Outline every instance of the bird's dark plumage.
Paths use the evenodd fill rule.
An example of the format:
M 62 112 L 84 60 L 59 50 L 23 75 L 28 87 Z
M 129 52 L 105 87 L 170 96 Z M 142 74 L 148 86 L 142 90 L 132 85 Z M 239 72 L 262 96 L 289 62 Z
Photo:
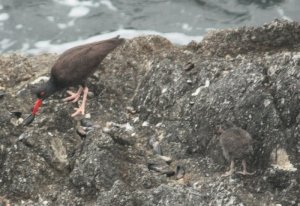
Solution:
M 84 84 L 87 77 L 94 73 L 103 59 L 113 50 L 122 43 L 124 42 L 124 39 L 117 37 L 115 38 L 88 44 L 75 47 L 68 50 L 61 54 L 57 61 L 53 66 L 51 72 L 51 78 L 53 78 L 54 83 L 60 87 L 66 87 Z
M 77 93 L 67 92 L 72 96 L 65 99 L 68 101 L 73 100 L 73 102 L 77 102 L 81 94 L 83 91 L 83 103 L 81 107 L 71 116 L 74 116 L 80 113 L 84 115 L 84 110 L 88 89 L 86 86 L 86 79 L 95 72 L 104 58 L 113 50 L 118 46 L 124 42 L 124 40 L 118 36 L 113 38 L 102 41 L 96 42 L 75 47 L 68 50 L 61 54 L 51 69 L 50 78 L 47 82 L 37 89 L 34 92 L 38 98 L 38 100 L 35 105 L 32 114 L 33 117 L 38 109 L 39 105 L 41 105 L 41 101 L 47 98 L 56 92 L 67 87 L 80 85 L 81 86 Z

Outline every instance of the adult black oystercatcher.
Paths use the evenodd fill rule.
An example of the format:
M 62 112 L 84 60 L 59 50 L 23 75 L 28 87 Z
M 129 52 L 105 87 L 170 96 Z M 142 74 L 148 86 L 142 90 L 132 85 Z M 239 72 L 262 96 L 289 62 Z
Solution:
M 93 74 L 100 64 L 103 59 L 113 50 L 122 43 L 125 41 L 118 36 L 113 38 L 102 41 L 96 42 L 75 47 L 68 50 L 61 54 L 58 59 L 55 63 L 51 70 L 51 75 L 49 80 L 44 84 L 40 87 L 34 91 L 38 98 L 33 108 L 30 116 L 25 119 L 24 124 L 27 125 L 33 121 L 36 114 L 43 100 L 47 98 L 56 92 L 65 88 L 79 85 L 79 90 L 75 93 L 68 91 L 67 92 L 70 96 L 64 99 L 64 101 L 68 101 L 77 102 L 79 99 L 82 92 L 83 92 L 83 99 L 82 103 L 71 116 L 73 117 L 80 114 L 84 114 L 86 102 L 87 100 L 88 88 L 86 84 L 86 80 L 89 76 Z
M 224 131 L 222 128 L 219 128 L 219 133 L 221 133 L 220 139 L 220 143 L 222 148 L 224 157 L 229 161 L 230 161 L 230 170 L 221 176 L 227 176 L 231 175 L 234 171 L 235 170 L 234 161 L 237 159 L 242 159 L 243 171 L 239 172 L 236 172 L 245 175 L 251 175 L 255 173 L 251 173 L 247 172 L 246 164 L 246 160 L 245 160 L 248 155 L 253 154 L 252 139 L 251 135 L 246 131 L 238 127 L 233 127 Z

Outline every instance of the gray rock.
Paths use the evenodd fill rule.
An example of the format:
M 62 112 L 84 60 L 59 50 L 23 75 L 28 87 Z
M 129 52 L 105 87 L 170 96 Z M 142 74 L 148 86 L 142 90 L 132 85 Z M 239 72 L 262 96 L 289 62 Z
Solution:
M 5 92 L 5 97 L 0 99 L 0 194 L 13 205 L 178 205 L 295 205 L 299 203 L 299 180 L 300 117 L 299 113 L 300 87 L 300 27 L 298 23 L 277 20 L 261 27 L 232 29 L 209 33 L 201 43 L 193 42 L 186 46 L 174 46 L 167 40 L 158 36 L 145 36 L 129 40 L 103 60 L 102 69 L 95 74 L 99 79 L 91 78 L 88 83 L 94 95 L 88 99 L 87 112 L 91 114 L 94 130 L 81 139 L 76 132 L 76 121 L 70 117 L 73 106 L 62 102 L 63 93 L 57 93 L 42 107 L 34 122 L 28 127 L 11 123 L 11 115 L 6 111 L 19 111 L 26 116 L 30 113 L 33 99 L 30 93 L 31 83 L 39 77 L 46 75 L 57 56 L 48 54 L 33 56 L 23 56 L 18 54 L 0 55 L 0 66 L 1 86 Z M 253 177 L 234 176 L 230 178 L 220 178 L 227 164 L 223 157 L 215 132 L 216 126 L 221 124 L 233 124 L 245 129 L 252 135 L 254 154 L 248 165 L 250 171 L 258 171 Z M 153 153 L 147 140 L 159 133 L 157 139 L 164 155 L 172 158 L 169 167 L 175 169 L 177 165 L 185 165 L 185 176 L 193 187 L 189 187 L 175 178 L 167 177 L 148 170 L 147 163 Z M 270 160 L 271 152 L 279 146 L 287 151 L 289 162 L 297 171 L 274 170 Z M 119 123 L 111 129 L 105 128 L 107 122 Z M 17 141 L 22 133 L 30 134 L 27 138 Z

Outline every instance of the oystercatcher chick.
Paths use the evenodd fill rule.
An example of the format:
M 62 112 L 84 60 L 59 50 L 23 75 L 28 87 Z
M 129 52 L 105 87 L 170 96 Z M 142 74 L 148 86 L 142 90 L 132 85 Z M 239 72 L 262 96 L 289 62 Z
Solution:
M 223 174 L 222 176 L 227 176 L 232 175 L 235 170 L 235 160 L 237 160 L 241 159 L 242 161 L 243 171 L 237 172 L 237 173 L 245 175 L 251 175 L 255 173 L 251 173 L 247 172 L 246 161 L 246 157 L 253 153 L 253 149 L 252 144 L 253 140 L 250 134 L 246 131 L 238 127 L 233 127 L 224 131 L 222 128 L 219 128 L 219 134 L 221 134 L 220 139 L 220 143 L 223 153 L 224 157 L 230 162 L 230 170 Z

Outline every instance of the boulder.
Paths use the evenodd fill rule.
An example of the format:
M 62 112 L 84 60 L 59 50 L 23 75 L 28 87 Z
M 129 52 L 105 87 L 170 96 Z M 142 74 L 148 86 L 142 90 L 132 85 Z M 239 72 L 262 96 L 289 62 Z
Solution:
M 15 54 L 1 54 L 0 59 L 0 145 L 0 201 L 14 205 L 159 205 L 294 205 L 300 204 L 300 158 L 300 106 L 300 25 L 295 22 L 275 20 L 260 27 L 247 27 L 210 32 L 200 43 L 193 42 L 185 46 L 172 45 L 167 39 L 157 36 L 143 36 L 129 40 L 106 57 L 101 67 L 90 79 L 88 83 L 91 92 L 86 109 L 88 124 L 81 125 L 82 121 L 70 117 L 74 105 L 62 102 L 65 92 L 57 93 L 46 101 L 35 120 L 30 126 L 24 127 L 21 122 L 29 114 L 35 98 L 30 92 L 37 82 L 46 78 L 52 65 L 57 58 L 56 54 L 45 54 L 34 56 Z M 245 176 L 235 174 L 230 177 L 220 177 L 229 165 L 223 156 L 216 131 L 221 124 L 225 129 L 235 125 L 248 131 L 254 139 L 254 155 L 248 158 L 249 172 L 256 171 L 254 176 Z M 179 165 L 185 169 L 184 178 L 176 178 L 176 169 Z M 165 168 L 174 172 L 165 173 L 156 168 Z M 77 132 L 80 126 L 86 132 Z

